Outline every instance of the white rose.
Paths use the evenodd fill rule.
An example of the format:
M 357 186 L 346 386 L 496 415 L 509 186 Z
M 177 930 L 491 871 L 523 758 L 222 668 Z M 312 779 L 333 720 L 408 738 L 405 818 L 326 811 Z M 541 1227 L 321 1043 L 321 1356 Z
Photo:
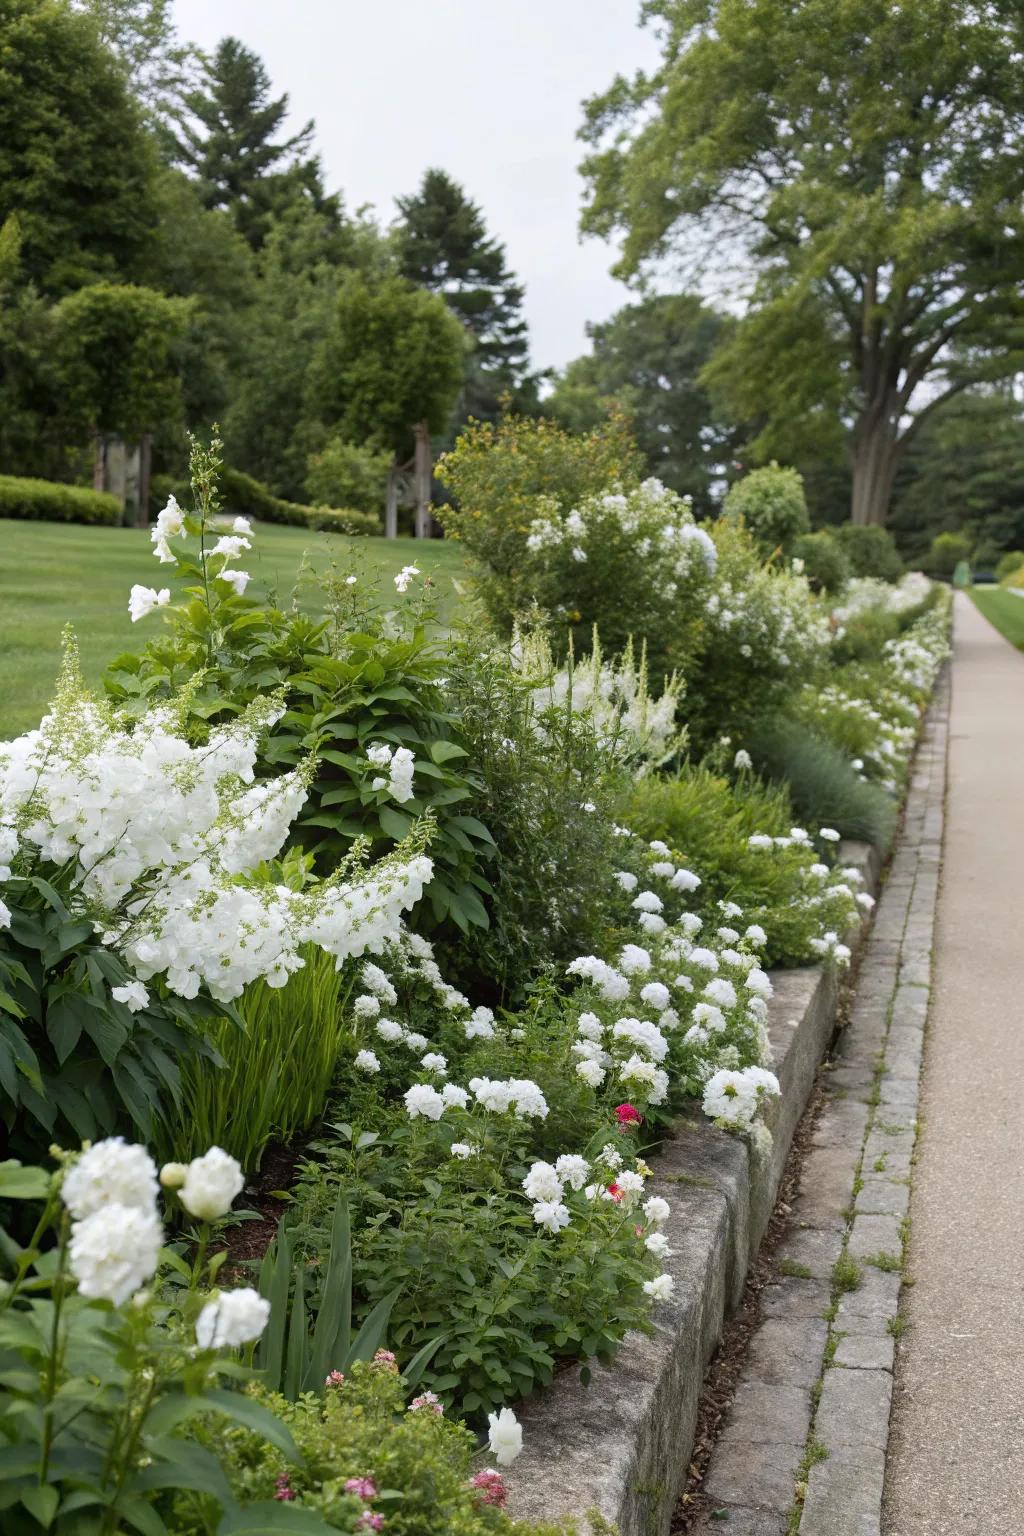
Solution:
M 523 1447 L 523 1436 L 522 1427 L 512 1410 L 504 1406 L 498 1414 L 489 1413 L 489 1447 L 499 1465 L 504 1466 L 510 1465 L 521 1454 Z
M 155 1273 L 163 1240 L 163 1230 L 155 1211 L 127 1205 L 109 1204 L 73 1224 L 69 1252 L 69 1266 L 82 1295 L 91 1299 L 105 1299 L 120 1306 Z
M 64 1178 L 62 1189 L 63 1200 L 74 1219 L 81 1220 L 112 1206 L 129 1207 L 149 1213 L 154 1212 L 158 1189 L 156 1166 L 144 1146 L 126 1144 L 122 1137 L 114 1137 L 96 1143 L 79 1157 Z
M 201 1348 L 235 1347 L 255 1341 L 262 1334 L 270 1315 L 270 1304 L 249 1287 L 223 1293 L 202 1308 L 196 1322 L 196 1339 Z

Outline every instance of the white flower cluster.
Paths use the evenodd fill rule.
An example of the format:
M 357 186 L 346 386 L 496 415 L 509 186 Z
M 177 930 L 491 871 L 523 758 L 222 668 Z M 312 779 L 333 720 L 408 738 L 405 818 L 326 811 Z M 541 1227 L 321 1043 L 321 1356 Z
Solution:
M 850 621 L 872 611 L 880 611 L 898 616 L 920 606 L 927 601 L 933 586 L 932 581 L 921 572 L 908 572 L 897 583 L 889 583 L 879 578 L 867 577 L 855 578 L 848 582 L 841 599 L 832 608 L 832 617 L 837 626 L 837 638 L 841 638 Z
M 634 490 L 594 495 L 566 514 L 554 498 L 537 497 L 538 513 L 530 523 L 526 543 L 527 551 L 545 563 L 553 555 L 567 557 L 582 566 L 600 549 L 628 547 L 651 566 L 652 575 L 671 597 L 685 583 L 691 585 L 714 574 L 718 553 L 708 533 L 696 525 L 688 502 L 653 477 Z
M 705 604 L 705 624 L 710 640 L 707 652 L 711 665 L 719 658 L 736 657 L 762 672 L 796 675 L 811 669 L 828 651 L 832 636 L 827 615 L 814 598 L 806 578 L 790 570 L 762 567 L 745 577 L 742 587 L 721 576 Z
M 69 1267 L 82 1296 L 122 1305 L 156 1274 L 164 1237 L 157 1201 L 160 1184 L 178 1190 L 182 1206 L 205 1222 L 226 1214 L 243 1185 L 242 1171 L 236 1160 L 215 1146 L 188 1165 L 167 1164 L 160 1174 L 145 1148 L 114 1137 L 91 1145 L 76 1158 L 64 1175 L 60 1194 L 72 1220 L 68 1254 Z M 218 1295 L 201 1309 L 195 1327 L 199 1348 L 237 1347 L 259 1338 L 269 1317 L 270 1304 L 249 1287 Z
M 403 747 L 394 748 L 383 742 L 371 744 L 366 753 L 367 760 L 375 768 L 388 768 L 388 777 L 378 776 L 373 779 L 371 786 L 374 791 L 386 790 L 396 801 L 404 803 L 412 798 L 414 793 L 413 782 L 415 767 L 415 757 L 410 749 Z
M 602 749 L 641 772 L 659 766 L 680 751 L 686 736 L 677 723 L 677 711 L 682 692 L 682 681 L 671 677 L 656 700 L 649 692 L 646 660 L 637 664 L 631 642 L 622 656 L 610 662 L 604 661 L 596 632 L 590 654 L 582 660 L 557 669 L 547 639 L 540 633 L 514 637 L 512 653 L 520 672 L 534 683 L 534 726 L 540 736 L 546 737 L 552 710 L 563 716 L 567 707 L 576 714 L 588 716 Z
M 252 525 L 246 517 L 236 517 L 232 525 L 232 534 L 219 537 L 209 550 L 201 548 L 198 556 L 214 579 L 222 581 L 232 589 L 237 596 L 242 596 L 251 578 L 248 572 L 230 567 L 229 562 L 251 548 Z M 162 564 L 177 563 L 177 558 L 170 546 L 170 538 L 187 537 L 184 514 L 173 494 L 158 516 L 151 533 L 155 556 Z M 169 601 L 169 589 L 155 590 L 136 585 L 132 589 L 129 606 L 133 623 Z
M 765 1102 L 780 1095 L 780 1088 L 775 1075 L 758 1066 L 749 1066 L 737 1071 L 719 1070 L 705 1084 L 703 1099 L 703 1110 L 710 1118 L 723 1123 L 730 1128 L 750 1130 Z
M 72 865 L 77 909 L 102 924 L 103 941 L 119 949 L 141 982 L 162 974 L 171 990 L 189 999 L 205 986 L 218 1000 L 231 1000 L 258 977 L 280 987 L 301 964 L 300 946 L 312 941 L 343 962 L 348 956 L 377 951 L 397 932 L 401 914 L 415 904 L 432 874 L 430 860 L 402 854 L 346 879 L 344 872 L 300 892 L 241 877 L 278 853 L 307 794 L 301 771 L 255 784 L 254 773 L 260 732 L 274 715 L 274 700 L 260 702 L 229 726 L 214 730 L 205 746 L 194 747 L 175 732 L 170 712 L 157 710 L 129 727 L 115 723 L 91 702 L 65 694 L 37 729 L 0 746 L 0 822 L 24 861 Z M 121 1001 L 145 1007 L 145 989 L 133 983 Z

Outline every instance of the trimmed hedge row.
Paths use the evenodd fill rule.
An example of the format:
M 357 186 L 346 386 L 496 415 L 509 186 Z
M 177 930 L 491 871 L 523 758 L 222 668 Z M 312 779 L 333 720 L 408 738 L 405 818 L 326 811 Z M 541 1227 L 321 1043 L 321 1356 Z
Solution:
M 81 487 L 29 478 L 0 475 L 0 518 L 69 522 L 96 525 L 116 526 L 121 523 L 123 514 L 120 504 L 114 496 Z
M 290 502 L 274 496 L 261 482 L 241 471 L 225 466 L 221 474 L 220 483 L 225 512 L 234 515 L 242 515 L 261 521 L 352 535 L 375 535 L 383 532 L 379 517 L 354 509 L 335 509 L 327 507 L 310 507 Z M 183 506 L 187 506 L 190 489 L 187 483 L 174 481 L 170 477 L 154 476 L 153 493 L 154 502 L 158 508 L 173 493 Z

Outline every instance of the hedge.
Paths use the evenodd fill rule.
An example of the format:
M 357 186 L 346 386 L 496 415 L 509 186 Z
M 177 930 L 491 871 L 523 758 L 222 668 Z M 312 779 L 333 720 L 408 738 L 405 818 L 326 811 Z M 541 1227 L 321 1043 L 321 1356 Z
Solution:
M 0 518 L 71 522 L 96 525 L 119 526 L 122 520 L 123 510 L 116 497 L 86 488 L 28 478 L 0 475 Z
M 226 466 L 222 471 L 220 483 L 225 513 L 246 516 L 261 521 L 352 535 L 377 535 L 383 531 L 379 517 L 354 509 L 335 509 L 327 507 L 311 507 L 284 500 L 275 496 L 259 481 L 245 473 Z M 154 476 L 153 493 L 155 504 L 162 505 L 170 494 L 174 494 L 182 506 L 189 506 L 189 484 L 173 481 L 170 477 Z

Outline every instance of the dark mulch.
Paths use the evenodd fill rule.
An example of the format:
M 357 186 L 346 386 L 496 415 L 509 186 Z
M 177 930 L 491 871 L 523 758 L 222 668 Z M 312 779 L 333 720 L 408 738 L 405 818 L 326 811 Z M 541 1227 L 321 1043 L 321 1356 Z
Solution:
M 274 1238 L 279 1224 L 289 1202 L 276 1198 L 272 1191 L 288 1191 L 294 1182 L 296 1165 L 306 1156 L 305 1140 L 287 1145 L 274 1142 L 265 1149 L 259 1173 L 246 1185 L 241 1198 L 241 1209 L 257 1213 L 257 1219 L 248 1219 L 224 1231 L 222 1245 L 229 1254 L 222 1275 L 227 1282 L 237 1284 L 253 1282 L 248 1261 L 260 1262 Z

